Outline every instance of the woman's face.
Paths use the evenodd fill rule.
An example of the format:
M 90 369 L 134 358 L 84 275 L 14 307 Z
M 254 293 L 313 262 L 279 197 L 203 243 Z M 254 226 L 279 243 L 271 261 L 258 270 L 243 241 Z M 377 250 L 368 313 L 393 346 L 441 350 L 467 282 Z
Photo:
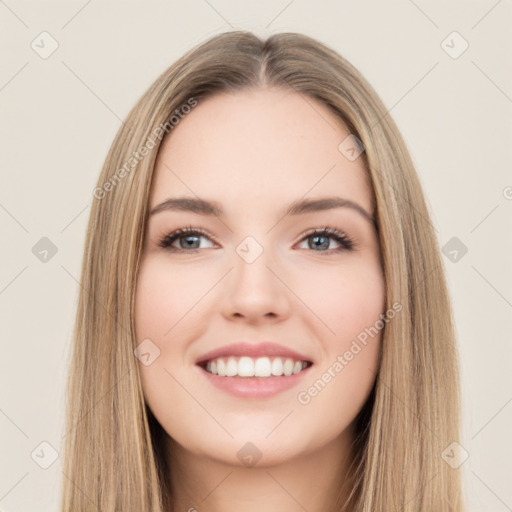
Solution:
M 369 331 L 380 319 L 385 307 L 385 286 L 380 262 L 378 238 L 368 217 L 373 211 L 372 193 L 366 180 L 363 162 L 339 120 L 321 103 L 288 90 L 261 88 L 230 94 L 217 95 L 199 103 L 172 131 L 159 152 L 150 200 L 150 216 L 136 294 L 136 333 L 140 356 L 139 368 L 147 404 L 168 435 L 190 453 L 233 464 L 273 464 L 321 449 L 351 434 L 354 420 L 371 391 L 378 366 L 381 332 Z M 326 209 L 304 204 L 287 213 L 294 203 L 330 197 L 351 202 Z M 174 231 L 189 227 L 201 231 L 169 237 Z M 316 233 L 327 227 L 341 234 Z M 223 348 L 220 359 L 209 353 Z M 189 203 L 166 203 L 184 197 Z M 198 201 L 214 203 L 219 212 Z

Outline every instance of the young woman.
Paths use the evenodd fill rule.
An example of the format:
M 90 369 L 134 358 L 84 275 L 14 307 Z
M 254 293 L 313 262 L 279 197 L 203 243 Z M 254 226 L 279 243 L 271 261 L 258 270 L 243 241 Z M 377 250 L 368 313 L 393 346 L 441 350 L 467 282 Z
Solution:
M 112 145 L 97 184 L 88 227 L 69 381 L 62 510 L 69 511 L 272 511 L 421 512 L 463 510 L 458 470 L 444 456 L 459 436 L 459 390 L 457 358 L 449 300 L 438 246 L 418 178 L 401 136 L 381 101 L 358 71 L 333 50 L 304 35 L 283 32 L 262 40 L 250 33 L 236 31 L 215 36 L 183 56 L 157 79 L 129 114 Z

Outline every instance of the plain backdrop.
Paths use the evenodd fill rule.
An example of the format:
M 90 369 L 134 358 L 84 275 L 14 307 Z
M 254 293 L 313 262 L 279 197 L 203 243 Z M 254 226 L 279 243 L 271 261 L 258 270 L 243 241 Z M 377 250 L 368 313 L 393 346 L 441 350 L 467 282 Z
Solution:
M 511 379 L 512 275 L 512 121 L 512 9 L 510 0 L 469 2 L 410 0 L 379 2 L 289 0 L 236 2 L 227 0 L 155 1 L 114 1 L 102 0 L 50 2 L 0 0 L 0 166 L 1 172 L 0 205 L 1 244 L 0 287 L 1 329 L 0 384 L 0 511 L 58 511 L 61 474 L 60 452 L 63 435 L 65 376 L 76 303 L 85 229 L 100 168 L 122 119 L 155 78 L 187 50 L 216 33 L 243 28 L 264 36 L 283 31 L 307 33 L 334 48 L 362 72 L 383 100 L 403 134 L 420 176 L 441 247 L 453 302 L 462 369 L 464 427 L 462 445 L 469 455 L 462 468 L 470 511 L 503 512 L 512 509 L 512 386 Z

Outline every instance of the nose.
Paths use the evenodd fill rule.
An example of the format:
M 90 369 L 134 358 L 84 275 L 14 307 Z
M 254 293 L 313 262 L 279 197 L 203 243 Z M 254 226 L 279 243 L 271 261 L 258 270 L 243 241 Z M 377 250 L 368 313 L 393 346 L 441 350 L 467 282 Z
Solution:
M 288 317 L 291 306 L 290 302 L 292 293 L 286 285 L 286 280 L 279 268 L 277 262 L 268 256 L 270 251 L 265 250 L 253 261 L 238 253 L 234 255 L 233 260 L 234 268 L 225 279 L 222 302 L 222 314 L 231 321 L 237 319 L 252 323 L 257 323 L 267 321 L 279 322 Z

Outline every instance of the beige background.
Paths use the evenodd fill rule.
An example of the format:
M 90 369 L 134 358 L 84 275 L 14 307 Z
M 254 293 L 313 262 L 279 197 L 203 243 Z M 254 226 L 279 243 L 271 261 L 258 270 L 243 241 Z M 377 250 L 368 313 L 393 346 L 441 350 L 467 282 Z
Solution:
M 281 31 L 301 31 L 332 46 L 359 68 L 381 96 L 402 131 L 411 152 L 426 193 L 441 246 L 456 236 L 469 250 L 454 263 L 448 251 L 444 260 L 453 300 L 461 356 L 464 402 L 464 448 L 470 455 L 462 466 L 470 511 L 512 511 L 512 442 L 511 328 L 512 324 L 512 154 L 511 0 L 467 2 L 405 0 L 381 2 L 283 0 L 235 2 L 227 0 L 159 1 L 84 1 L 48 2 L 0 0 L 0 96 L 1 162 L 0 215 L 2 246 L 0 272 L 0 305 L 2 313 L 0 411 L 0 511 L 57 511 L 61 476 L 60 457 L 45 470 L 39 464 L 51 463 L 51 444 L 58 454 L 63 433 L 64 377 L 75 308 L 84 235 L 94 187 L 103 160 L 122 119 L 142 93 L 162 71 L 193 45 L 216 33 L 233 29 L 250 29 L 262 36 Z M 31 250 L 43 236 L 51 240 L 58 252 L 43 263 Z M 59 46 L 46 60 L 39 55 L 50 50 L 53 38 Z M 466 41 L 470 47 L 455 59 Z M 45 30 L 52 36 L 38 36 Z

